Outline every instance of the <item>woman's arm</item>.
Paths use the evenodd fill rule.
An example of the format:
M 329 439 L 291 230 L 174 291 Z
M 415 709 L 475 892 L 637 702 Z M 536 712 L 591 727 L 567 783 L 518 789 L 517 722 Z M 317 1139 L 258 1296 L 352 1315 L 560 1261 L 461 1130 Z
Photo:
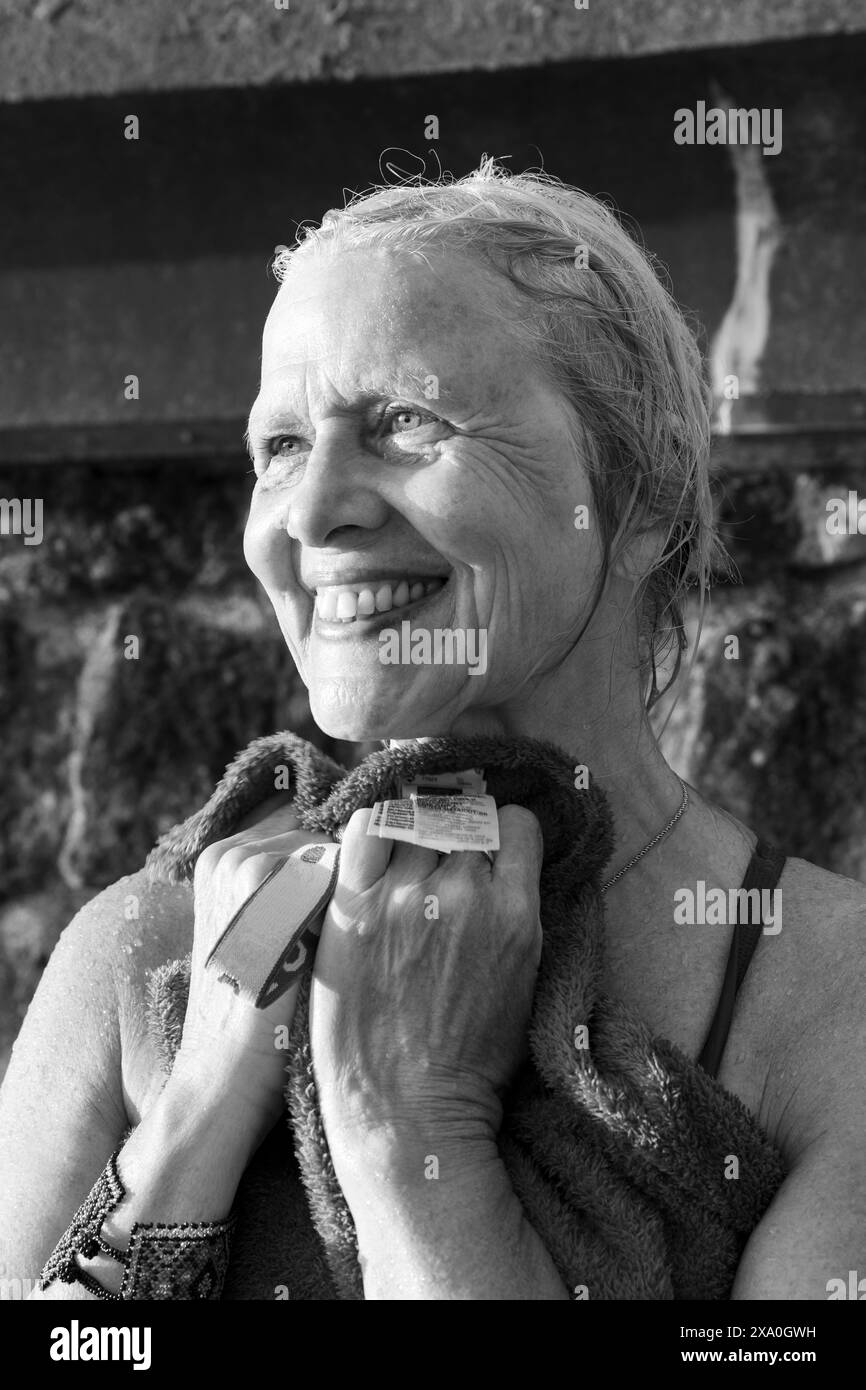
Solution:
M 527 1219 L 494 1142 L 482 1138 L 457 1140 L 428 1129 L 383 1136 L 336 1158 L 357 1232 L 367 1300 L 567 1300 L 570 1296 L 540 1238 Z
M 125 1252 L 134 1224 L 220 1223 L 228 1216 L 240 1177 L 256 1149 L 283 1111 L 284 1055 L 274 1044 L 276 1028 L 290 1025 L 299 987 L 294 983 L 263 1009 L 206 963 L 229 923 L 243 911 L 244 966 L 253 980 L 264 979 L 275 963 L 271 954 L 262 960 L 253 900 L 267 877 L 291 855 L 323 839 L 299 830 L 288 806 L 204 851 L 196 867 L 190 988 L 182 1041 L 169 1080 L 117 1157 L 117 1174 L 125 1194 L 121 1203 L 99 1199 L 106 1217 L 99 1234 L 113 1249 Z M 45 973 L 18 1040 L 0 1101 L 0 1258 L 9 1277 L 33 1282 L 65 1234 L 78 1252 L 85 1242 L 73 1227 L 79 1206 L 94 1188 L 128 1126 L 123 1081 L 123 1040 L 142 1028 L 145 972 L 134 946 L 145 944 L 153 964 L 184 953 L 191 940 L 171 928 L 171 890 L 145 889 L 136 922 L 124 921 L 129 879 L 92 902 L 66 931 Z M 120 1263 L 106 1254 L 77 1261 L 109 1293 L 117 1292 L 124 1274 Z M 168 1260 L 176 1270 L 179 1249 L 172 1236 L 157 1249 L 155 1232 L 139 1236 L 144 1264 Z M 52 1297 L 93 1297 L 82 1284 L 49 1283 L 45 1292 Z M 207 1236 L 224 1249 L 225 1231 Z M 189 914 L 189 894 L 180 909 Z
M 841 898 L 846 884 L 827 875 L 815 908 L 816 929 L 787 942 L 794 955 L 785 961 L 792 983 L 785 997 L 787 1008 L 776 1023 L 777 1043 L 769 1062 L 775 1097 L 766 1117 L 769 1131 L 781 1148 L 790 1172 L 747 1244 L 731 1295 L 734 1300 L 773 1299 L 797 1300 L 866 1299 L 866 974 L 866 894 L 858 884 L 855 902 L 833 907 L 833 888 Z
M 19 1279 L 35 1299 L 96 1298 L 81 1285 L 51 1284 L 43 1293 L 36 1287 L 42 1267 L 129 1126 L 123 1088 L 119 992 L 131 994 L 130 975 L 141 985 L 145 973 L 139 960 L 132 966 L 133 941 L 146 937 L 154 959 L 171 954 L 173 936 L 165 936 L 166 923 L 189 910 L 188 894 L 169 889 L 147 889 L 138 878 L 112 886 L 82 910 L 63 934 L 47 966 L 16 1043 L 0 1096 L 0 1260 L 6 1278 Z M 133 1222 L 216 1221 L 226 1217 L 256 1136 L 255 1117 L 238 1114 L 238 1102 L 229 1110 L 181 1075 L 169 1082 L 122 1150 L 117 1165 L 129 1196 L 104 1228 L 111 1243 L 125 1248 Z M 110 1291 L 117 1291 L 122 1271 L 118 1263 L 102 1256 L 85 1264 Z M 133 887 L 140 902 L 140 918 L 126 923 L 123 907 Z
M 0 1095 L 0 1260 L 6 1277 L 21 1280 L 23 1288 L 34 1288 L 46 1259 L 128 1125 L 122 1087 L 120 1034 L 113 962 L 120 925 L 124 921 L 122 885 L 115 885 L 83 908 L 62 935 L 46 967 L 15 1044 Z

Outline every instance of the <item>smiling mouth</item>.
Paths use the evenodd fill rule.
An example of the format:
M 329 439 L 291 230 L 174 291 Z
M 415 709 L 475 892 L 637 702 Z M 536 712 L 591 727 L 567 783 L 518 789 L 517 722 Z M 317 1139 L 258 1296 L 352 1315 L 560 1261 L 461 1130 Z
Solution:
M 412 609 L 441 592 L 448 582 L 444 577 L 413 578 L 409 576 L 398 581 L 383 581 L 317 588 L 315 602 L 316 624 L 333 632 L 353 627 L 365 629 L 388 621 Z

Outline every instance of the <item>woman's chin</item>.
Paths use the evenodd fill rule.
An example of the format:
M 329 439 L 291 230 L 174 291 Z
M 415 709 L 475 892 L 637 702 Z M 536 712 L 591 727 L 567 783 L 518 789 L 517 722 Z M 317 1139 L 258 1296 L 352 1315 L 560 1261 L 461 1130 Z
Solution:
M 411 738 L 447 733 L 451 722 L 435 702 L 417 699 L 397 699 L 372 692 L 361 692 L 354 683 L 340 684 L 329 681 L 326 685 L 309 691 L 311 713 L 317 726 L 330 737 L 352 742 L 362 742 L 390 739 Z

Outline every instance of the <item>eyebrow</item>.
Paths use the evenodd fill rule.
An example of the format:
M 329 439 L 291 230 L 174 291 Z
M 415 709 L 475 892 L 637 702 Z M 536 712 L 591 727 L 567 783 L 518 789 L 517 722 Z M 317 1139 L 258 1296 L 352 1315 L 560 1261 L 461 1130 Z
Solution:
M 279 432 L 290 432 L 291 427 L 303 428 L 305 421 L 289 406 L 282 407 L 265 402 L 257 408 L 255 404 L 251 410 L 244 436 L 249 455 L 254 461 L 253 431 L 263 436 Z M 426 398 L 421 387 L 405 381 L 402 391 L 397 383 L 384 383 L 381 389 L 366 391 L 360 394 L 342 408 L 346 414 L 360 413 L 389 398 L 412 400 L 420 406 L 426 401 L 424 408 L 431 409 L 437 403 Z

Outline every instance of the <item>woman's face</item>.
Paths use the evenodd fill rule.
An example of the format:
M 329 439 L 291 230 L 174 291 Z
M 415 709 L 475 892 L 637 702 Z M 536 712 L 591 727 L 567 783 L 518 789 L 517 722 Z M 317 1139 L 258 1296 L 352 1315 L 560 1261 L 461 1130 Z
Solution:
M 358 250 L 298 258 L 276 298 L 264 331 L 261 387 L 249 423 L 257 477 L 245 538 L 245 558 L 267 592 L 310 696 L 313 717 L 325 733 L 351 740 L 445 734 L 462 721 L 527 697 L 529 672 L 552 672 L 568 651 L 587 611 L 599 560 L 589 484 L 569 431 L 567 406 L 509 326 L 524 309 L 501 280 L 468 259 L 432 255 L 430 262 L 380 251 Z M 589 527 L 575 527 L 575 507 L 589 508 Z

